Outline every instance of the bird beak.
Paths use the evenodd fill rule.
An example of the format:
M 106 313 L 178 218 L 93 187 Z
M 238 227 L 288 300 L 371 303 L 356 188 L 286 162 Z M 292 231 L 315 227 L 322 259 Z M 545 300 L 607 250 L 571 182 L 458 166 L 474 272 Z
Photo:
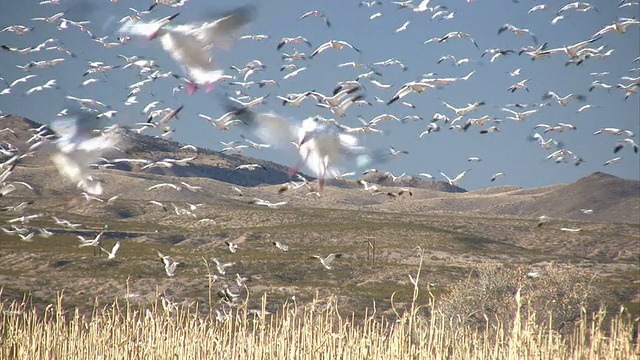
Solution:
M 305 135 L 300 141 L 298 145 L 298 147 L 300 147 L 308 141 L 309 141 L 311 137 L 309 133 L 306 133 Z

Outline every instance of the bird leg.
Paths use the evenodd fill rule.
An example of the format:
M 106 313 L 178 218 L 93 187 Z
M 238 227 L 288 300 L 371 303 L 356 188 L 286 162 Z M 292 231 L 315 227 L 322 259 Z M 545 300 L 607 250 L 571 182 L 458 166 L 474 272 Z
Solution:
M 210 83 L 206 85 L 205 90 L 207 92 L 209 92 L 213 90 L 214 89 L 214 85 L 211 83 Z
M 198 86 L 192 83 L 188 83 L 186 89 L 188 95 L 191 95 L 196 92 Z
M 318 191 L 319 193 L 323 192 L 325 179 L 326 173 L 326 167 L 327 166 L 323 167 L 323 171 L 321 176 L 318 181 Z
M 299 163 L 294 166 L 289 166 L 288 169 L 287 173 L 289 177 L 292 177 L 298 172 L 299 168 Z
M 308 157 L 308 154 L 304 159 L 300 159 L 295 165 L 291 166 L 288 167 L 288 171 L 287 172 L 289 177 L 293 177 L 296 173 L 297 174 L 300 168 L 306 161 Z

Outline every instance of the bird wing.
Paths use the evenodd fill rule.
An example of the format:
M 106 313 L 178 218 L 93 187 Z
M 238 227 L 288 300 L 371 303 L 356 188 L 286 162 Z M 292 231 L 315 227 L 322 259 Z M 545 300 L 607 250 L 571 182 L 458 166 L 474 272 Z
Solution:
M 285 118 L 274 113 L 257 113 L 245 107 L 239 107 L 227 101 L 223 106 L 228 111 L 234 112 L 235 118 L 241 121 L 247 129 L 264 142 L 276 146 L 285 143 L 298 140 L 297 131 L 296 127 Z
M 216 20 L 206 23 L 199 27 L 192 30 L 192 34 L 202 42 L 208 46 L 214 46 L 223 49 L 228 49 L 234 44 L 235 37 L 243 26 L 252 21 L 256 15 L 256 7 L 251 5 L 246 5 L 231 10 L 221 16 Z

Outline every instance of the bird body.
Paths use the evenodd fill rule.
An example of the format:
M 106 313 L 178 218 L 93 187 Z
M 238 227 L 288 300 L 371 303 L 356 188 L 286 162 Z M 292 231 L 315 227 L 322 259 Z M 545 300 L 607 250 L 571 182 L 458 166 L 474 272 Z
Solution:
M 142 35 L 151 40 L 157 38 L 166 52 L 183 67 L 191 83 L 188 88 L 188 93 L 193 93 L 198 85 L 209 86 L 222 78 L 224 72 L 211 61 L 210 49 L 214 48 L 223 49 L 231 47 L 233 40 L 233 35 L 253 19 L 254 11 L 253 7 L 246 6 L 234 9 L 224 16 L 218 19 L 203 23 L 195 23 L 180 25 L 174 25 L 170 23 L 178 14 L 173 15 L 153 22 L 128 21 L 120 28 L 120 32 L 133 35 Z

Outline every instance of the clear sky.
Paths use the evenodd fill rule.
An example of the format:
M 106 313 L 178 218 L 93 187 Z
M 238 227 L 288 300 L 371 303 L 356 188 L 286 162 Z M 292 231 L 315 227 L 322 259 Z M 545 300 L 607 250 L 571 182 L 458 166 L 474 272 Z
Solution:
M 571 182 L 598 170 L 625 178 L 640 179 L 640 157 L 628 146 L 614 156 L 613 151 L 618 136 L 592 134 L 601 127 L 620 127 L 640 134 L 640 98 L 637 93 L 624 100 L 624 92 L 614 85 L 631 83 L 622 76 L 639 77 L 640 73 L 628 71 L 640 66 L 634 59 L 640 55 L 640 26 L 630 26 L 625 34 L 608 33 L 590 47 L 606 46 L 603 52 L 614 50 L 609 57 L 588 60 L 580 66 L 565 66 L 568 56 L 555 54 L 533 62 L 525 55 L 514 54 L 489 62 L 490 56 L 480 57 L 486 48 L 518 49 L 533 44 L 531 37 L 506 31 L 499 35 L 497 30 L 506 23 L 535 32 L 539 43 L 555 48 L 585 40 L 620 17 L 639 17 L 638 5 L 618 8 L 618 1 L 593 1 L 598 11 L 564 11 L 565 18 L 552 25 L 556 12 L 568 2 L 549 1 L 550 9 L 526 14 L 538 1 L 474 0 L 431 1 L 430 6 L 442 5 L 455 14 L 451 20 L 431 20 L 432 12 L 414 12 L 385 0 L 379 5 L 358 7 L 358 1 L 334 0 L 270 0 L 255 2 L 259 14 L 244 34 L 266 34 L 271 38 L 263 41 L 241 40 L 231 50 L 215 56 L 228 74 L 237 75 L 229 66 L 240 66 L 256 58 L 268 67 L 248 80 L 275 79 L 281 86 L 253 87 L 245 92 L 253 96 L 272 94 L 266 104 L 259 107 L 258 111 L 272 111 L 299 120 L 314 115 L 333 116 L 309 100 L 300 108 L 283 107 L 276 96 L 312 90 L 328 94 L 340 80 L 352 80 L 367 70 L 336 66 L 351 61 L 370 65 L 394 57 L 409 67 L 406 72 L 395 66 L 375 68 L 383 74 L 372 78 L 392 87 L 383 91 L 363 78 L 364 94 L 373 106 L 352 107 L 340 121 L 347 126 L 359 126 L 357 114 L 368 120 L 385 112 L 396 116 L 419 115 L 426 120 L 406 123 L 384 122 L 378 127 L 386 133 L 361 135 L 363 142 L 370 147 L 395 147 L 410 153 L 374 167 L 400 175 L 427 172 L 442 180 L 439 169 L 451 176 L 472 168 L 460 185 L 470 190 L 496 185 L 532 187 Z M 20 1 L 0 0 L 0 28 L 18 24 L 36 27 L 33 31 L 21 36 L 8 32 L 0 32 L 0 44 L 18 48 L 36 45 L 49 38 L 58 39 L 78 57 L 72 58 L 55 51 L 45 51 L 24 55 L 4 51 L 0 53 L 0 76 L 8 82 L 29 74 L 15 67 L 33 61 L 64 57 L 65 61 L 55 67 L 30 71 L 38 76 L 14 87 L 9 94 L 0 96 L 0 111 L 27 117 L 48 124 L 64 106 L 64 95 L 93 98 L 111 105 L 118 113 L 113 121 L 124 125 L 147 121 L 141 109 L 152 100 L 163 100 L 161 107 L 185 105 L 180 118 L 172 123 L 174 140 L 216 150 L 223 148 L 219 141 L 241 140 L 239 130 L 218 131 L 196 115 L 202 113 L 215 117 L 222 116 L 218 95 L 235 90 L 234 86 L 219 83 L 211 93 L 198 92 L 189 97 L 184 91 L 172 96 L 172 88 L 181 82 L 176 79 L 162 79 L 144 87 L 145 93 L 138 94 L 138 104 L 124 106 L 129 84 L 140 80 L 135 69 L 115 69 L 106 76 L 94 75 L 103 82 L 80 88 L 89 61 L 101 61 L 108 65 L 125 64 L 116 54 L 138 55 L 157 60 L 162 70 L 180 73 L 180 69 L 158 44 L 137 38 L 122 46 L 107 49 L 75 28 L 59 29 L 53 24 L 29 20 L 34 17 L 46 17 L 67 9 L 69 19 L 90 21 L 88 27 L 96 37 L 108 36 L 115 41 L 118 20 L 131 12 L 129 6 L 143 11 L 152 3 L 148 0 L 86 1 L 79 7 L 79 1 L 62 0 L 59 5 L 40 5 L 36 0 Z M 490 116 L 503 119 L 510 114 L 500 110 L 508 103 L 541 103 L 543 94 L 551 90 L 562 96 L 572 93 L 587 95 L 586 102 L 570 101 L 566 108 L 553 102 L 521 122 L 506 120 L 497 125 L 502 132 L 482 135 L 475 125 L 466 132 L 448 130 L 449 125 L 440 123 L 441 131 L 418 138 L 436 112 L 455 118 L 442 102 L 458 107 L 478 101 L 487 103 L 468 117 Z M 568 163 L 557 164 L 546 158 L 549 153 L 527 138 L 539 123 L 554 125 L 559 122 L 574 124 L 578 130 L 542 134 L 559 141 L 586 161 L 579 166 Z M 475 71 L 469 80 L 402 98 L 416 106 L 412 109 L 398 102 L 389 106 L 374 101 L 376 96 L 387 101 L 407 82 L 421 79 L 422 74 L 436 72 L 435 77 L 460 77 Z M 159 18 L 180 11 L 176 22 L 203 20 L 206 14 L 228 9 L 241 4 L 235 1 L 190 0 L 182 8 L 156 7 L 145 19 Z M 325 51 L 313 59 L 297 61 L 298 65 L 308 69 L 295 77 L 283 81 L 281 52 L 292 53 L 295 49 L 309 54 L 318 46 L 331 39 L 344 40 L 361 50 L 360 54 L 350 49 Z M 289 165 L 293 159 L 290 153 L 269 149 L 259 152 L 250 148 L 245 154 Z M 428 39 L 443 36 L 452 30 L 471 34 L 480 48 L 475 47 L 469 40 L 454 38 L 442 43 L 422 43 Z M 610 92 L 601 88 L 588 92 L 594 72 L 610 72 L 600 81 L 615 86 Z M 305 36 L 313 46 L 288 44 L 279 51 L 275 47 L 283 36 L 292 37 Z M 55 78 L 60 88 L 24 95 L 25 90 Z M 328 28 L 319 17 L 298 18 L 311 9 L 325 13 L 332 26 Z M 471 59 L 469 63 L 455 66 L 448 60 L 436 64 L 442 55 Z M 525 79 L 530 92 L 520 89 L 513 93 L 507 91 L 510 85 Z M 604 162 L 617 156 L 623 157 L 620 163 L 604 166 Z M 492 183 L 490 179 L 498 171 L 507 175 Z M 405 21 L 411 21 L 405 31 L 394 33 Z M 507 73 L 519 68 L 522 75 L 513 78 Z M 593 107 L 577 114 L 577 108 L 591 103 Z M 481 157 L 481 162 L 467 162 L 470 156 Z M 378 12 L 383 15 L 371 20 L 370 16 Z

